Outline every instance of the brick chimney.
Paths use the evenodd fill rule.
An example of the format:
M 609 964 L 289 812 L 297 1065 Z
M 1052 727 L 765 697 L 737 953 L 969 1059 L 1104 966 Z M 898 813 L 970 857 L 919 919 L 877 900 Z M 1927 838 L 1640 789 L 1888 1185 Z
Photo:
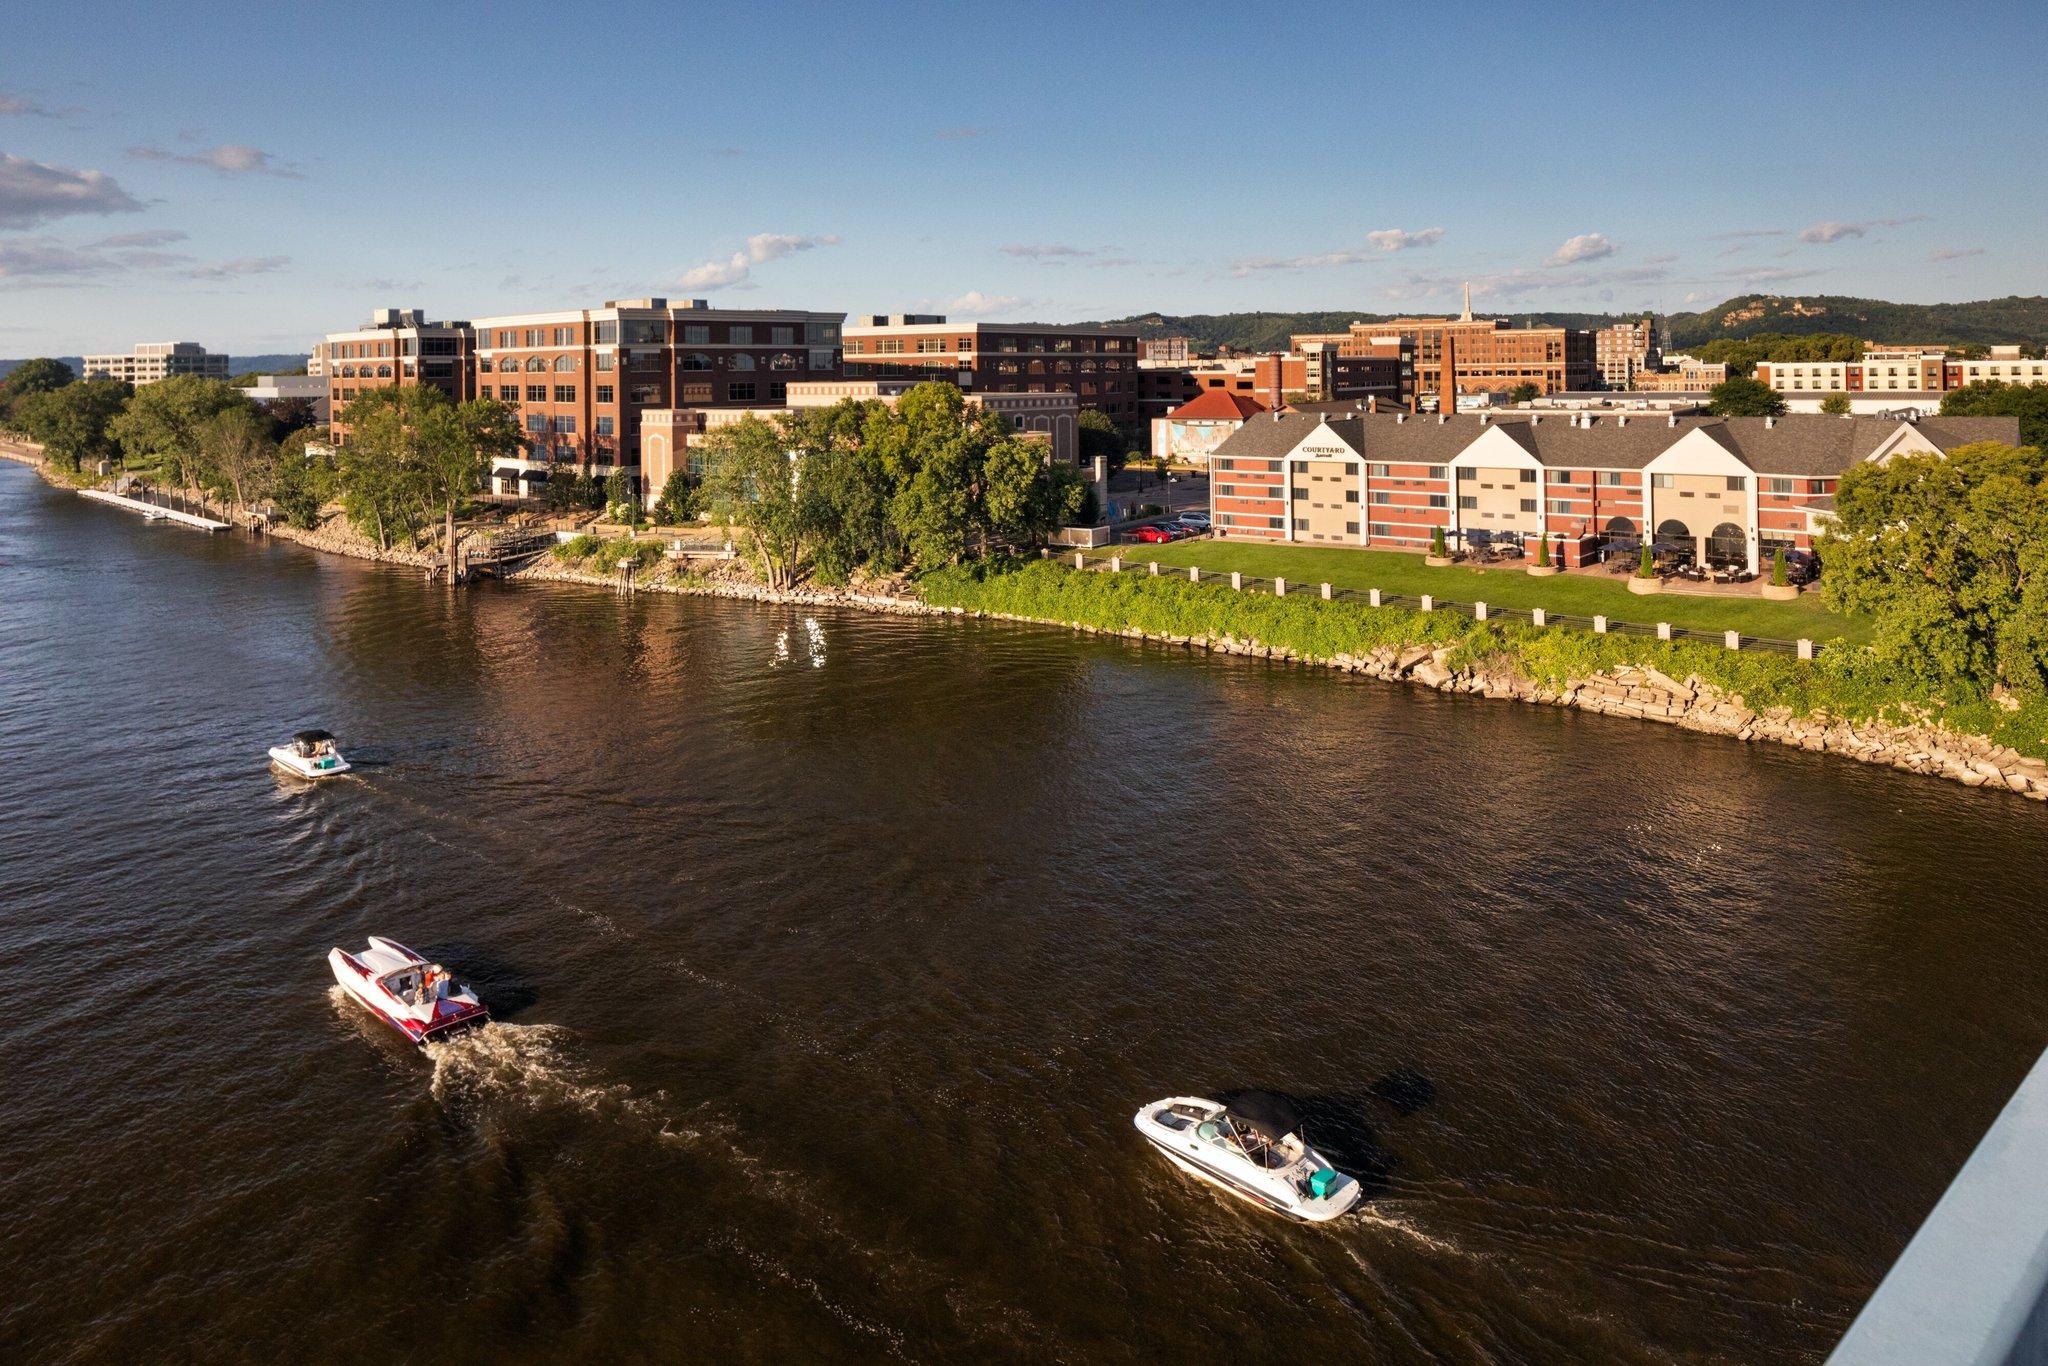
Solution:
M 1443 415 L 1456 415 L 1455 364 L 1455 342 L 1453 333 L 1447 328 L 1444 333 L 1441 383 L 1439 405 L 1439 413 Z

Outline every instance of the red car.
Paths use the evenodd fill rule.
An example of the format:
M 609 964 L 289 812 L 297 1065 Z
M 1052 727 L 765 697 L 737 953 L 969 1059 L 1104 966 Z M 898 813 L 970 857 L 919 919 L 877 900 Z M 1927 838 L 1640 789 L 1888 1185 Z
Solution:
M 1147 525 L 1135 529 L 1130 534 L 1131 540 L 1151 544 L 1170 543 L 1177 538 L 1175 532 L 1161 525 Z

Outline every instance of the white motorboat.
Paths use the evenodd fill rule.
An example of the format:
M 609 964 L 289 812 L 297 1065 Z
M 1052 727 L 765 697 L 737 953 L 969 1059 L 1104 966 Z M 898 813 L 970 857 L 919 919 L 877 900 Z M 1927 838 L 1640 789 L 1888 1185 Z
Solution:
M 1300 1136 L 1301 1118 L 1284 1099 L 1264 1093 L 1249 1093 L 1228 1104 L 1197 1097 L 1173 1097 L 1148 1104 L 1136 1114 L 1134 1123 L 1142 1135 L 1180 1168 L 1260 1207 L 1313 1223 L 1333 1219 L 1354 1207 L 1362 1192 L 1357 1180 L 1336 1170 Z
M 436 1040 L 488 1023 L 490 1014 L 471 989 L 455 979 L 443 966 L 430 962 L 390 938 L 370 936 L 367 949 L 356 955 L 337 947 L 327 956 L 331 968 L 342 990 L 417 1045 Z
M 269 748 L 268 753 L 274 765 L 295 776 L 311 780 L 327 779 L 348 772 L 351 767 L 340 753 L 332 735 L 324 730 L 306 730 L 296 734 L 290 744 Z

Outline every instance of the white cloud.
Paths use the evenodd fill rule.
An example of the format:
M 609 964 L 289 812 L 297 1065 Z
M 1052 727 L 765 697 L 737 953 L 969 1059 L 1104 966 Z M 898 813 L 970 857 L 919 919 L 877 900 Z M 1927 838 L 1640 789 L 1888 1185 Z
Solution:
M 969 317 L 984 317 L 1012 310 L 1025 302 L 1017 296 L 990 295 L 978 290 L 972 290 L 950 301 L 943 310 L 950 315 Z
M 263 174 L 286 178 L 302 178 L 296 169 L 275 159 L 274 154 L 244 144 L 224 144 L 189 154 L 172 152 L 152 146 L 133 146 L 126 152 L 133 159 L 172 162 L 209 168 L 226 175 Z
M 36 281 L 61 282 L 106 275 L 157 272 L 184 279 L 225 279 L 280 270 L 291 263 L 285 256 L 244 257 L 220 262 L 201 262 L 188 255 L 152 249 L 184 238 L 184 234 L 168 230 L 119 235 L 75 246 L 43 235 L 0 239 L 0 280 L 21 284 Z
M 1393 252 L 1429 246 L 1441 240 L 1445 231 L 1440 227 L 1432 227 L 1412 232 L 1398 229 L 1375 230 L 1367 233 L 1367 240 L 1375 249 L 1385 252 Z
M 1008 244 L 998 249 L 1001 253 L 1013 257 L 1031 259 L 1064 258 L 1077 258 L 1095 255 L 1095 251 L 1062 244 Z
M 1930 253 L 1929 260 L 1938 263 L 1985 255 L 1985 248 L 1948 248 L 1936 248 Z
M 736 288 L 749 280 L 754 266 L 820 247 L 837 245 L 841 239 L 836 235 L 806 236 L 802 235 L 759 233 L 748 238 L 746 245 L 728 258 L 710 261 L 684 272 L 676 282 L 683 288 Z
M 1553 268 L 1586 262 L 1612 256 L 1618 250 L 1604 233 L 1592 232 L 1573 236 L 1566 240 L 1546 261 L 1546 265 Z
M 0 228 L 29 228 L 66 215 L 140 212 L 143 206 L 103 172 L 78 170 L 34 161 L 7 153 L 0 153 Z
M 185 241 L 189 237 L 184 231 L 165 229 L 155 229 L 106 237 L 88 245 L 92 247 L 106 249 L 137 248 L 154 248 Z
M 229 278 L 277 271 L 289 265 L 292 258 L 285 256 L 265 256 L 261 257 L 245 257 L 217 263 L 206 263 L 189 267 L 180 272 L 189 278 L 200 279 Z
M 1875 228 L 1900 226 L 1925 220 L 1925 215 L 1910 215 L 1905 217 L 1858 221 L 1821 220 L 1800 231 L 1798 236 L 1801 243 L 1823 245 L 1863 237 Z
M 72 277 L 100 273 L 119 268 L 117 262 L 104 254 L 74 247 L 46 237 L 19 237 L 0 240 L 0 279 L 11 280 L 54 277 Z

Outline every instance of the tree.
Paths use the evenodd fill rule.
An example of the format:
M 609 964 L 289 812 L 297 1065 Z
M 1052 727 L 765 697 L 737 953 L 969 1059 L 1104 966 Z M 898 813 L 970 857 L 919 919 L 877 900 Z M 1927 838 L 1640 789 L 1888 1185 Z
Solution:
M 330 494 L 334 478 L 334 469 L 324 445 L 324 432 L 318 429 L 303 429 L 287 436 L 280 445 L 272 485 L 271 498 L 289 525 L 307 531 L 318 525 L 320 511 Z
M 47 456 L 62 468 L 76 470 L 83 464 L 114 458 L 117 452 L 111 430 L 129 402 L 130 386 L 114 380 L 91 380 L 26 394 L 14 404 L 11 421 L 26 435 L 43 446 Z
M 246 395 L 223 381 L 188 375 L 170 378 L 138 388 L 122 416 L 112 424 L 111 432 L 122 448 L 124 460 L 131 465 L 158 469 L 181 486 L 192 487 L 201 483 L 205 475 L 199 451 L 198 431 L 207 420 L 226 410 L 251 407 Z
M 1647 579 L 1655 577 L 1655 561 L 1652 547 L 1646 544 L 1641 547 L 1636 577 Z
M 1709 412 L 1719 416 L 1780 416 L 1786 412 L 1785 398 L 1774 389 L 1752 378 L 1732 377 L 1710 389 Z
M 1510 403 L 1517 404 L 1532 402 L 1540 396 L 1540 387 L 1534 383 L 1525 381 L 1514 386 L 1508 393 L 1508 399 Z
M 1781 545 L 1773 548 L 1771 572 L 1769 581 L 1771 585 L 1778 587 L 1787 586 L 1789 582 L 1788 565 L 1784 547 Z
M 1847 415 L 1851 410 L 1851 404 L 1848 394 L 1841 392 L 1832 392 L 1822 399 L 1820 406 L 1820 413 L 1831 415 Z
M 2014 385 L 1996 381 L 1980 381 L 1949 392 L 1943 398 L 1941 412 L 1945 415 L 2012 416 L 2019 418 L 2019 438 L 2024 445 L 2048 447 L 2048 386 Z
M 637 525 L 641 518 L 641 505 L 632 479 L 623 468 L 618 468 L 606 479 L 604 494 L 608 515 L 629 525 Z
M 54 391 L 74 382 L 75 376 L 69 365 L 51 358 L 43 357 L 24 361 L 0 381 L 0 424 L 8 423 L 14 404 L 32 395 Z
M 1126 462 L 1129 444 L 1122 432 L 1106 414 L 1094 409 L 1083 409 L 1078 416 L 1078 445 L 1082 464 L 1091 470 L 1098 455 L 1106 459 L 1108 469 L 1112 474 L 1121 470 Z
M 2039 448 L 1982 442 L 1936 453 L 1897 455 L 1882 463 L 1862 462 L 1842 476 L 1822 546 L 1824 600 L 1838 611 L 1869 613 L 1877 623 L 1872 646 L 1879 657 L 1905 675 L 1943 689 L 1979 693 L 1999 685 L 2033 697 L 2048 692 L 2048 462 Z
M 444 523 L 443 545 L 451 584 L 454 580 L 458 543 L 455 519 L 459 507 L 482 489 L 496 460 L 511 457 L 522 448 L 522 440 L 512 408 L 494 399 L 479 398 L 454 406 L 443 399 L 439 404 L 427 399 L 421 423 L 423 439 L 418 453 L 415 479 L 425 501 L 440 512 Z M 416 385 L 414 392 L 441 397 L 441 390 Z
M 706 461 L 705 492 L 722 521 L 741 528 L 750 537 L 758 564 L 770 587 L 787 587 L 795 581 L 808 531 L 790 453 L 785 449 L 780 430 L 771 422 L 751 415 L 709 434 L 702 444 Z
M 450 442 L 450 401 L 439 389 L 418 385 L 385 387 L 366 391 L 348 404 L 345 415 L 350 437 L 337 453 L 337 474 L 346 513 L 357 527 L 374 534 L 381 548 L 389 550 L 395 530 L 415 534 L 426 502 L 420 473 L 428 441 Z
M 225 408 L 200 424 L 195 434 L 198 463 L 209 472 L 218 489 L 230 495 L 236 510 L 244 506 L 250 496 L 267 488 L 276 469 L 277 449 L 269 437 L 267 422 L 256 412 L 247 408 Z
M 671 526 L 686 525 L 696 519 L 696 491 L 686 470 L 676 469 L 669 475 L 657 500 L 654 512 L 654 520 L 658 525 Z

